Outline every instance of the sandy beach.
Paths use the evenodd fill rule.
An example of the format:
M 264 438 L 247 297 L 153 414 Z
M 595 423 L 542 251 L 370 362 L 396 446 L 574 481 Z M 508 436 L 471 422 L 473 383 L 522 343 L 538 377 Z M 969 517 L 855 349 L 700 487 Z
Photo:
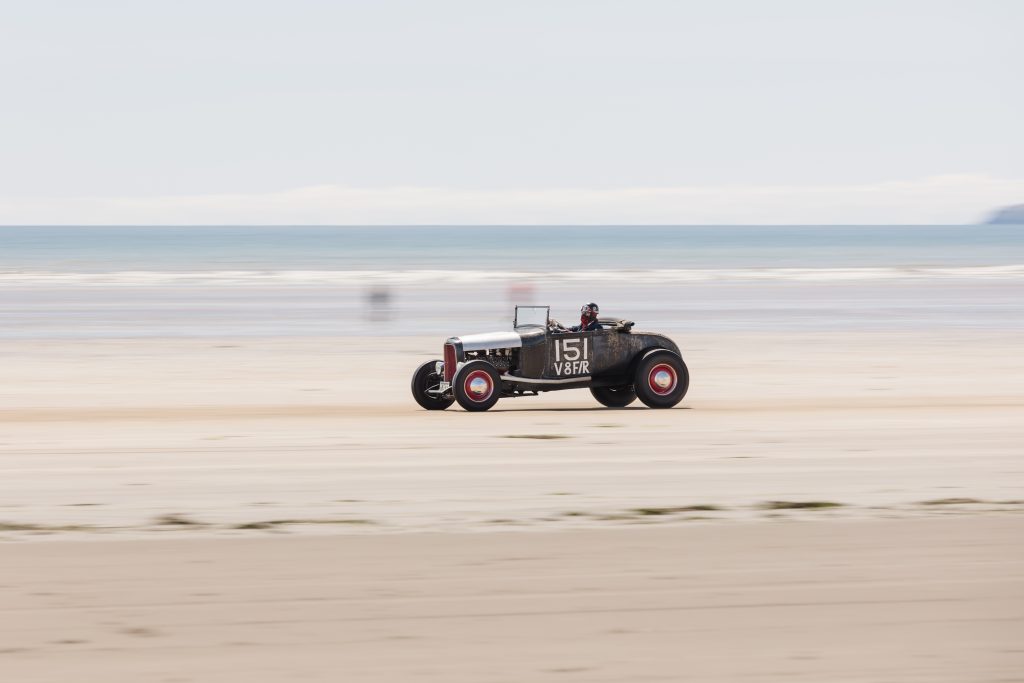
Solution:
M 1024 495 L 1024 404 L 1020 391 L 1024 367 L 1015 333 L 967 332 L 955 334 L 677 335 L 693 374 L 690 394 L 676 410 L 604 409 L 584 390 L 502 401 L 487 414 L 420 411 L 408 393 L 409 375 L 443 340 L 429 338 L 286 340 L 143 340 L 8 343 L 0 399 L 3 494 L 0 523 L 89 539 L 172 531 L 238 534 L 237 526 L 287 521 L 291 533 L 370 533 L 564 527 L 676 521 L 681 517 L 746 519 L 793 512 L 761 509 L 769 501 L 837 503 L 813 514 L 840 517 L 914 516 L 977 510 L 1017 510 Z M 924 505 L 949 499 L 980 501 L 959 505 Z M 18 540 L 50 539 L 51 535 L 25 533 Z M 159 524 L 167 515 L 192 524 Z M 672 513 L 694 505 L 709 509 Z
M 1021 539 L 1024 535 L 1024 408 L 1019 334 L 966 330 L 954 333 L 758 334 L 676 334 L 692 372 L 691 392 L 676 410 L 603 409 L 584 391 L 504 401 L 487 414 L 420 411 L 408 394 L 409 373 L 441 345 L 436 338 L 43 341 L 6 343 L 0 392 L 0 611 L 0 664 L 19 681 L 64 681 L 72 670 L 90 680 L 338 680 L 340 670 L 348 680 L 788 680 L 1009 681 L 1024 667 Z
M 951 519 L 807 522 L 663 527 L 551 533 L 433 534 L 130 541 L 30 544 L 4 547 L 0 573 L 0 655 L 6 679 L 24 682 L 81 680 L 134 681 L 585 681 L 1018 681 L 1024 656 L 1021 639 L 1024 569 L 1020 516 L 969 517 Z
M 1024 135 L 1023 2 L 870 3 L 808 2 L 73 2 L 6 2 L 0 34 L 0 683 L 1024 683 Z

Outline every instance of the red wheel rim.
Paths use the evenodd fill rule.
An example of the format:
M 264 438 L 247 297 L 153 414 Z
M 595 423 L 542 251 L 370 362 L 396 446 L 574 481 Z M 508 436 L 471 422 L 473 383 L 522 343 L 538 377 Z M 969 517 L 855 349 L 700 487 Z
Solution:
M 648 383 L 649 387 L 655 394 L 662 395 L 667 395 L 672 393 L 675 389 L 678 383 L 678 379 L 676 371 L 671 365 L 664 363 L 660 363 L 651 368 L 648 377 Z
M 493 382 L 489 373 L 483 370 L 474 370 L 468 374 L 464 380 L 463 386 L 465 395 L 471 400 L 475 402 L 484 402 L 491 396 L 494 390 Z

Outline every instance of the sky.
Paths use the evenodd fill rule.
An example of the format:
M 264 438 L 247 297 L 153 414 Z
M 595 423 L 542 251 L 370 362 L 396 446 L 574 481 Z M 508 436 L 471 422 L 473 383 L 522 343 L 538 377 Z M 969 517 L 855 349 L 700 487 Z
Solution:
M 1013 0 L 831 0 L 425 1 L 203 0 L 108 1 L 0 0 L 0 224 L 544 224 L 973 223 L 1003 204 L 1024 203 L 1024 2 Z

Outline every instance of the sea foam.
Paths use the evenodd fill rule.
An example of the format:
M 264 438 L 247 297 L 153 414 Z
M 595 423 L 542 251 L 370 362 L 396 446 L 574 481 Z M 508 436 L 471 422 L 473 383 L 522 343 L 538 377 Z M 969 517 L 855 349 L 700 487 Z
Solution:
M 839 282 L 940 279 L 973 280 L 1024 280 L 1024 264 L 1011 265 L 948 267 L 757 268 L 727 269 L 598 269 L 551 271 L 500 270 L 274 270 L 144 271 L 78 272 L 14 271 L 0 272 L 0 285 L 53 287 L 72 286 L 163 286 L 186 285 L 221 286 L 322 286 L 361 287 L 370 284 L 436 286 L 518 282 L 555 283 L 592 282 L 596 280 L 641 284 L 659 284 L 744 281 Z

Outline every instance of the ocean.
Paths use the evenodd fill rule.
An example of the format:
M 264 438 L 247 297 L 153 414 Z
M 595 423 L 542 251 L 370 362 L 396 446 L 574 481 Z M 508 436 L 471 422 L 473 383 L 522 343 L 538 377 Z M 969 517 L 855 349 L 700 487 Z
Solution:
M 571 322 L 583 302 L 598 301 L 604 314 L 634 319 L 639 327 L 677 332 L 726 330 L 953 329 L 972 327 L 1019 330 L 1024 326 L 1024 226 L 743 226 L 583 227 L 579 226 L 381 227 L 0 227 L 0 339 L 366 335 L 445 335 L 508 328 L 514 303 L 550 304 L 553 316 Z

